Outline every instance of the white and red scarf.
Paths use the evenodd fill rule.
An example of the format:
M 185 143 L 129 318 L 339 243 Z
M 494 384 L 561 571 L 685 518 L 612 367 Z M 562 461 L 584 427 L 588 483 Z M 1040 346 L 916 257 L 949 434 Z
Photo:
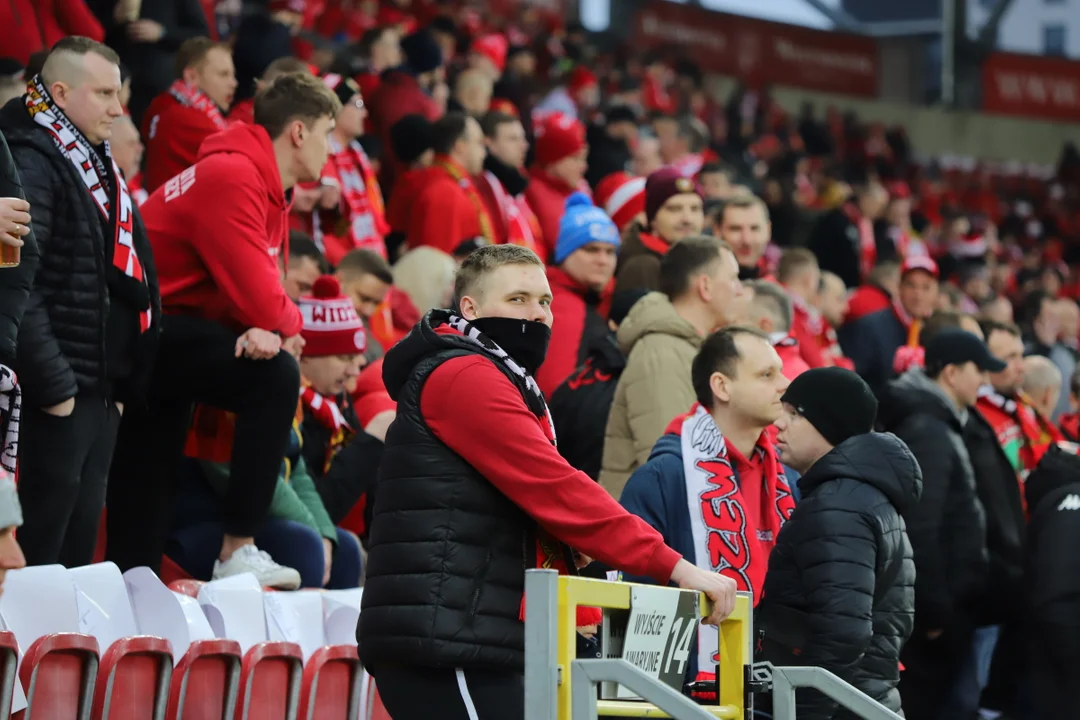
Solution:
M 320 225 L 321 216 L 317 210 L 314 219 L 315 241 L 321 245 L 324 233 L 331 233 L 340 237 L 348 238 L 353 248 L 366 249 L 376 252 L 385 259 L 387 255 L 384 237 L 389 231 L 383 199 L 376 175 L 365 152 L 360 144 L 354 141 L 343 147 L 331 136 L 330 146 L 333 175 L 340 184 L 341 194 L 341 221 L 336 228 L 322 229 Z
M 109 141 L 104 142 L 104 160 L 53 101 L 38 75 L 28 82 L 25 101 L 31 118 L 48 132 L 60 152 L 71 162 L 113 235 L 112 257 L 114 266 L 119 273 L 146 287 L 144 270 L 134 246 L 134 217 L 131 196 L 123 176 L 112 157 Z M 140 331 L 145 332 L 151 325 L 151 310 L 148 299 L 145 307 L 139 308 Z M 110 169 L 113 182 L 111 196 L 108 183 Z
M 898 298 L 893 298 L 892 303 L 893 314 L 907 331 L 907 342 L 896 350 L 893 360 L 893 368 L 895 373 L 902 374 L 911 367 L 922 367 L 924 364 L 925 350 L 920 344 L 920 336 L 923 322 L 909 314 L 902 305 Z
M 321 425 L 330 431 L 330 440 L 327 445 L 322 472 L 328 471 L 334 457 L 355 434 L 355 430 L 349 424 L 336 401 L 317 392 L 310 386 L 302 386 L 300 390 L 300 398 L 304 409 Z
M 766 440 L 754 447 L 764 464 L 763 480 L 760 488 L 743 488 L 729 456 L 726 440 L 709 412 L 699 404 L 683 421 L 681 428 L 681 446 L 690 520 L 695 552 L 694 563 L 701 569 L 725 575 L 736 581 L 738 590 L 751 592 L 755 605 L 761 596 L 770 552 L 783 525 L 790 517 L 796 505 L 775 448 Z M 718 639 L 715 630 L 709 632 L 703 627 L 698 631 L 698 672 L 710 675 L 718 660 Z M 745 491 L 762 493 L 761 514 L 757 525 L 749 515 L 744 503 Z
M 215 102 L 202 91 L 189 85 L 182 80 L 176 80 L 170 87 L 168 92 L 180 105 L 200 111 L 214 124 L 217 129 L 222 130 L 226 128 L 228 124 Z
M 535 240 L 537 233 L 532 225 L 537 222 L 523 195 L 514 197 L 507 192 L 502 183 L 491 171 L 485 171 L 483 177 L 491 189 L 503 219 L 504 224 L 507 229 L 507 243 L 522 246 L 530 249 L 539 254 L 540 251 Z

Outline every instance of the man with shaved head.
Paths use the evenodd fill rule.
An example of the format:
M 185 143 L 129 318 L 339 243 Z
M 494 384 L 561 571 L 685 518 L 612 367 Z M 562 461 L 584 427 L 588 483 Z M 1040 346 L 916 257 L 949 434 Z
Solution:
M 15 366 L 23 389 L 20 498 L 25 521 L 18 534 L 29 565 L 59 563 L 72 567 L 92 562 L 110 462 L 124 403 L 139 402 L 152 367 L 159 325 L 160 303 L 154 265 L 145 230 L 109 141 L 123 112 L 120 101 L 121 81 L 118 55 L 108 47 L 83 37 L 68 37 L 55 45 L 39 74 L 30 79 L 25 97 L 0 109 L 0 125 L 8 141 L 31 209 L 40 259 L 34 271 L 33 286 L 20 330 Z
M 1035 355 L 1024 358 L 1023 364 L 1024 372 L 1022 384 L 1022 389 L 1029 400 L 1032 407 L 1043 416 L 1048 418 L 1052 416 L 1060 394 L 1063 380 L 1061 371 L 1054 363 L 1047 358 Z

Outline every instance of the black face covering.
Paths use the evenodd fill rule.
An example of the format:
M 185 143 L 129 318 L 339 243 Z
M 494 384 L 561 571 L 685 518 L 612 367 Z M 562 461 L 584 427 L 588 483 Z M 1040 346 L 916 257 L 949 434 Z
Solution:
M 496 343 L 531 375 L 535 375 L 539 367 L 545 359 L 551 337 L 551 329 L 545 323 L 501 317 L 487 317 L 474 320 L 469 323 Z

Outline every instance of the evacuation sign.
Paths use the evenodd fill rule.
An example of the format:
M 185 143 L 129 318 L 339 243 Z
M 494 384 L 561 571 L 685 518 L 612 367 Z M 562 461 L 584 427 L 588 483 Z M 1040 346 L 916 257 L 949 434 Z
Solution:
M 632 588 L 631 607 L 621 657 L 650 676 L 681 692 L 700 618 L 697 593 L 676 591 L 671 588 L 636 586 Z M 639 697 L 620 685 L 618 692 L 619 699 L 631 699 Z

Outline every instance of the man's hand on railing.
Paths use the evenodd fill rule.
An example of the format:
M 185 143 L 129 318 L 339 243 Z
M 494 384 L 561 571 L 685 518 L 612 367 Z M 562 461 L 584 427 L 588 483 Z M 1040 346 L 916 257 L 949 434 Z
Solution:
M 705 593 L 713 602 L 713 610 L 709 617 L 705 620 L 706 624 L 717 625 L 734 611 L 736 598 L 737 585 L 735 581 L 721 574 L 703 570 L 684 559 L 680 559 L 670 577 L 680 588 L 700 591 Z

